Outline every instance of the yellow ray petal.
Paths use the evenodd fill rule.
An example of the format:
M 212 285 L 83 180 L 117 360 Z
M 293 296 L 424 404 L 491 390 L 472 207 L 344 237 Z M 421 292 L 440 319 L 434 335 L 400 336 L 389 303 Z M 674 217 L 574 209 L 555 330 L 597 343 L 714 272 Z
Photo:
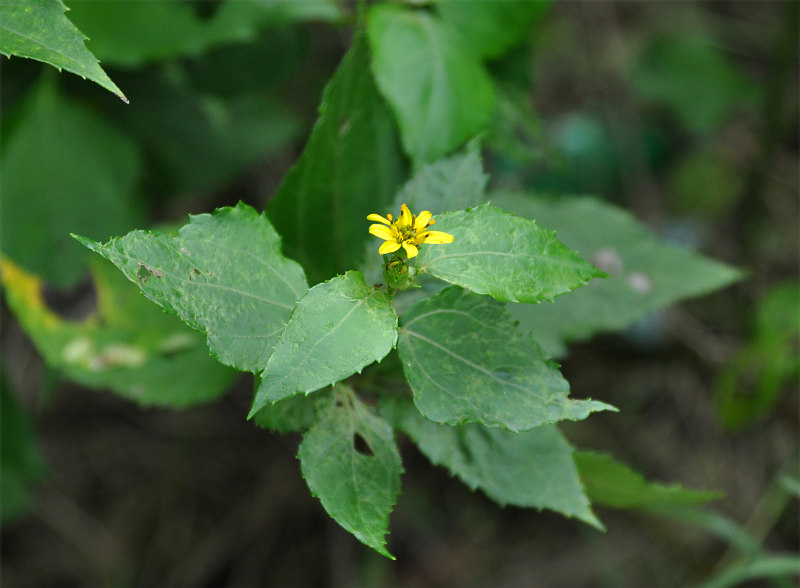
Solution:
M 422 211 L 416 218 L 414 225 L 414 231 L 421 231 L 425 229 L 428 225 L 432 218 L 432 213 L 429 211 Z
M 380 215 L 374 213 L 367 216 L 367 220 L 379 222 L 387 225 L 391 225 L 391 218 L 392 218 L 391 214 L 387 215 L 388 219 Z
M 387 240 L 380 246 L 379 250 L 379 254 L 383 255 L 384 254 L 391 253 L 398 250 L 400 248 L 400 244 L 395 240 Z
M 411 243 L 407 241 L 402 241 L 402 245 L 409 259 L 413 258 L 413 257 L 417 256 L 418 252 L 418 248 Z
M 406 204 L 401 204 L 401 215 L 398 220 L 398 224 L 402 223 L 403 226 L 407 228 L 412 226 L 413 219 L 411 213 Z
M 447 233 L 440 231 L 428 231 L 425 235 L 423 243 L 430 244 L 445 244 L 454 242 L 454 237 Z
M 392 229 L 393 228 L 378 224 L 374 224 L 369 227 L 369 231 L 372 235 L 376 236 L 385 240 L 394 240 L 397 232 Z

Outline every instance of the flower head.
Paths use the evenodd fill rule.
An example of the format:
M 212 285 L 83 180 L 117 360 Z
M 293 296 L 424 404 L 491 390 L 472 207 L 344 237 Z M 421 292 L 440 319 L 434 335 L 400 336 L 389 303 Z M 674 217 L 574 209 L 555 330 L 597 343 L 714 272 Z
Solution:
M 370 233 L 384 240 L 379 249 L 380 255 L 395 252 L 402 247 L 409 259 L 416 257 L 422 244 L 441 244 L 452 243 L 454 239 L 453 235 L 440 231 L 432 231 L 427 228 L 435 223 L 431 211 L 423 211 L 418 215 L 412 215 L 406 204 L 402 204 L 400 216 L 395 220 L 391 214 L 387 214 L 386 217 L 376 214 L 367 215 L 368 220 L 375 221 L 383 224 L 372 224 L 369 228 Z

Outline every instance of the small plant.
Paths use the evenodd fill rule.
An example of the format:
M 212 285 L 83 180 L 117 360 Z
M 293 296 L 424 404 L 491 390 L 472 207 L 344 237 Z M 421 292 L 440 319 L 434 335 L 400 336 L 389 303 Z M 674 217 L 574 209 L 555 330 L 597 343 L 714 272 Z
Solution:
M 351 46 L 324 90 L 316 121 L 302 153 L 262 212 L 243 202 L 191 217 L 179 230 L 134 230 L 121 221 L 96 232 L 78 213 L 68 232 L 95 254 L 87 263 L 100 299 L 96 315 L 81 321 L 64 320 L 46 306 L 38 273 L 65 284 L 85 269 L 82 249 L 60 267 L 37 267 L 37 248 L 20 249 L 17 224 L 6 220 L 1 271 L 8 303 L 49 364 L 89 387 L 108 387 L 139 404 L 180 408 L 222 396 L 236 371 L 255 374 L 254 398 L 243 420 L 274 431 L 303 434 L 298 454 L 302 476 L 329 515 L 358 539 L 387 558 L 388 519 L 401 491 L 402 462 L 397 437 L 404 434 L 432 461 L 500 504 L 553 510 L 602 530 L 591 503 L 621 508 L 702 503 L 720 494 L 652 484 L 608 455 L 574 448 L 558 425 L 617 408 L 599 400 L 570 397 L 570 387 L 553 358 L 565 355 L 567 343 L 602 332 L 619 331 L 679 300 L 718 289 L 740 278 L 740 271 L 663 242 L 628 213 L 598 198 L 488 188 L 480 142 L 496 145 L 514 139 L 509 129 L 532 124 L 527 114 L 514 106 L 512 93 L 494 79 L 487 64 L 522 40 L 542 13 L 542 3 L 373 3 L 347 15 L 336 2 L 252 3 L 222 1 L 212 17 L 196 20 L 192 42 L 170 37 L 163 47 L 145 45 L 115 58 L 137 63 L 241 38 L 241 28 L 314 18 L 353 24 Z M 54 112 L 51 126 L 73 118 L 102 139 L 80 162 L 95 161 L 100 188 L 133 184 L 135 149 L 61 96 L 52 80 L 45 79 L 32 90 L 31 102 L 43 113 Z M 8 39 L 2 53 L 43 60 L 86 76 L 124 97 L 87 50 L 71 60 L 69 46 L 82 45 L 80 34 L 65 18 L 60 0 L 33 11 L 73 40 L 53 54 Z M 37 153 L 33 117 L 23 117 L 5 152 L 6 161 L 29 160 Z M 23 210 L 38 177 L 9 166 L 8 188 Z M 224 126 L 238 110 L 210 100 L 203 103 L 215 125 Z M 186 19 L 182 3 L 144 3 L 137 10 L 154 10 L 157 5 Z M 0 14 L 25 24 L 28 12 L 5 6 Z M 779 386 L 766 386 L 759 411 L 773 403 Z M 220 187 L 230 171 L 222 165 L 210 175 Z M 731 403 L 725 382 L 739 379 L 738 371 L 722 382 L 722 404 Z M 796 365 L 787 359 L 779 376 L 796 375 Z M 245 135 L 237 128 L 227 137 L 232 145 Z M 125 164 L 106 166 L 104 156 L 117 157 Z M 252 95 L 234 104 L 247 112 Z M 31 471 L 43 469 L 38 459 L 28 459 Z M 86 7 L 76 13 L 91 23 Z

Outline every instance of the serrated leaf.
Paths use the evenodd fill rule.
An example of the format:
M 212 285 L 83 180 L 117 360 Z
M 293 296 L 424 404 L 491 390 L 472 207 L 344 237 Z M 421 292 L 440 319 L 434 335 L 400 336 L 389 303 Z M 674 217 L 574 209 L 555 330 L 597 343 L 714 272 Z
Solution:
M 392 214 L 396 214 L 404 202 L 413 211 L 430 210 L 435 216 L 447 211 L 455 211 L 478 205 L 482 202 L 488 177 L 484 172 L 478 144 L 473 142 L 462 152 L 436 161 L 421 168 L 399 191 L 392 208 Z
M 392 117 L 378 93 L 369 71 L 368 52 L 363 33 L 357 32 L 351 48 L 325 90 L 320 108 L 320 114 L 301 158 L 288 173 L 269 206 L 268 214 L 283 237 L 287 253 L 302 263 L 312 282 L 317 282 L 352 268 L 360 259 L 363 244 L 369 236 L 364 226 L 364 217 L 374 210 L 390 204 L 403 174 L 403 165 L 393 128 Z
M 432 463 L 445 467 L 473 490 L 477 488 L 499 504 L 552 510 L 570 517 L 576 517 L 602 530 L 602 525 L 592 513 L 589 502 L 582 488 L 572 456 L 573 450 L 555 425 L 545 425 L 519 434 L 474 424 L 451 427 L 438 424 L 424 418 L 415 408 L 410 400 L 394 398 L 381 406 L 381 412 L 392 425 L 408 434 Z
M 646 481 L 644 477 L 617 461 L 611 455 L 587 451 L 578 451 L 573 455 L 587 494 L 593 502 L 615 508 L 637 508 L 651 506 L 700 504 L 721 498 L 725 495 L 717 491 L 694 490 L 685 488 L 678 484 L 667 485 Z
M 385 357 L 394 346 L 397 339 L 397 317 L 391 305 L 391 298 L 383 291 L 367 286 L 360 272 L 350 271 L 327 282 L 314 286 L 299 300 L 266 365 L 250 414 L 252 416 L 266 405 L 300 393 L 309 393 L 342 380 L 362 370 L 366 366 Z
M 340 386 L 335 389 L 332 397 L 322 400 L 316 423 L 304 436 L 298 452 L 303 475 L 313 495 L 318 497 L 330 516 L 362 542 L 388 558 L 395 559 L 385 548 L 389 515 L 400 491 L 400 477 L 403 470 L 400 456 L 393 438 L 391 426 L 361 403 L 350 389 Z
M 454 32 L 444 25 L 438 17 L 425 10 L 409 10 L 404 6 L 388 4 L 373 4 L 369 9 L 367 31 L 373 54 L 372 66 L 378 86 L 395 112 L 400 128 L 405 150 L 417 164 L 429 163 L 445 155 L 484 129 L 490 122 L 495 105 L 495 97 L 491 79 L 477 58 L 464 46 Z
M 0 5 L 0 53 L 7 56 L 17 56 L 35 59 L 50 64 L 60 71 L 64 69 L 96 83 L 115 94 L 127 103 L 127 98 L 102 69 L 97 59 L 84 45 L 85 36 L 75 27 L 65 15 L 67 8 L 61 0 L 1 0 Z
M 443 20 L 461 35 L 470 51 L 482 58 L 496 58 L 524 39 L 530 32 L 533 23 L 541 18 L 549 8 L 550 2 L 546 0 L 533 1 L 529 0 L 471 0 L 467 2 L 460 0 L 436 0 L 435 5 Z
M 223 394 L 235 376 L 235 372 L 223 366 L 209 356 L 202 336 L 144 299 L 112 264 L 96 256 L 89 264 L 98 300 L 98 311 L 85 320 L 77 321 L 63 319 L 47 307 L 42 292 L 44 284 L 39 278 L 26 272 L 7 259 L 0 257 L 0 268 L 6 300 L 23 328 L 50 366 L 62 370 L 69 379 L 92 388 L 109 388 L 121 396 L 144 406 L 182 407 L 215 399 Z
M 548 360 L 543 351 L 529 335 L 517 329 L 501 304 L 489 298 L 468 293 L 457 287 L 449 287 L 437 295 L 417 303 L 402 317 L 398 346 L 405 374 L 414 394 L 414 401 L 420 412 L 430 420 L 454 426 L 466 422 L 478 422 L 491 427 L 501 427 L 514 431 L 523 431 L 561 420 L 581 420 L 596 410 L 616 410 L 609 405 L 593 400 L 568 399 L 569 386 L 554 363 Z
M 5 140 L 1 157 L 0 191 L 2 195 L 3 213 L 0 217 L 0 244 L 4 253 L 26 268 L 45 277 L 48 282 L 59 287 L 72 285 L 81 277 L 90 254 L 69 238 L 69 232 L 79 232 L 98 239 L 125 232 L 136 226 L 141 213 L 135 203 L 134 187 L 140 172 L 140 161 L 134 145 L 130 139 L 94 112 L 60 94 L 52 78 L 46 75 L 31 91 L 25 101 L 14 130 Z
M 505 208 L 557 230 L 559 238 L 567 246 L 578 250 L 610 275 L 607 279 L 593 281 L 586 287 L 556 300 L 554 305 L 508 305 L 512 315 L 535 334 L 537 341 L 553 354 L 563 353 L 565 342 L 586 338 L 595 333 L 622 329 L 645 317 L 649 313 L 685 298 L 700 295 L 731 283 L 743 277 L 740 271 L 692 252 L 664 242 L 624 210 L 591 197 L 571 197 L 552 200 L 532 195 L 508 193 L 492 195 L 492 200 Z
M 603 274 L 557 240 L 555 232 L 540 228 L 534 221 L 515 216 L 487 203 L 469 210 L 446 213 L 436 217 L 436 229 L 452 234 L 455 239 L 451 244 L 422 247 L 417 263 L 418 267 L 447 282 L 461 286 L 479 294 L 487 294 L 501 301 L 526 302 L 530 303 L 548 300 L 584 285 L 589 279 Z
M 301 266 L 280 254 L 280 238 L 264 215 L 240 202 L 236 207 L 219 208 L 212 214 L 190 215 L 190 223 L 182 227 L 176 236 L 155 232 L 135 231 L 104 244 L 76 236 L 85 246 L 110 260 L 121 269 L 128 279 L 138 284 L 145 296 L 171 313 L 176 314 L 190 326 L 205 333 L 212 353 L 222 362 L 241 370 L 254 372 L 262 369 L 297 300 L 303 295 L 307 287 Z

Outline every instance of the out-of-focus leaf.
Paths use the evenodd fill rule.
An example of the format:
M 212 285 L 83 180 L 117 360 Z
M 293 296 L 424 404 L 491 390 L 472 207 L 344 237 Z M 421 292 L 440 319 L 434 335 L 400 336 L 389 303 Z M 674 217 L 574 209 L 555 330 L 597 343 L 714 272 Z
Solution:
M 454 235 L 454 243 L 442 245 L 423 246 L 418 258 L 418 267 L 449 283 L 461 286 L 479 294 L 487 294 L 499 300 L 530 303 L 550 300 L 586 284 L 589 279 L 604 275 L 557 240 L 554 232 L 541 228 L 532 220 L 515 216 L 489 204 L 484 204 L 472 209 L 442 214 L 436 218 L 436 229 Z
M 688 130 L 700 134 L 710 133 L 717 129 L 736 108 L 753 102 L 758 92 L 757 85 L 747 80 L 715 45 L 711 40 L 683 36 L 658 38 L 647 48 L 633 72 L 632 83 L 634 88 L 646 101 L 670 107 Z
M 487 297 L 474 295 L 456 287 L 449 287 L 437 295 L 417 303 L 402 316 L 398 347 L 406 377 L 414 394 L 414 401 L 420 412 L 430 420 L 450 425 L 472 422 L 519 432 L 562 420 L 582 420 L 594 411 L 616 409 L 599 401 L 568 399 L 569 387 L 555 364 L 549 361 L 540 347 L 525 333 L 517 329 L 501 304 Z
M 687 489 L 678 484 L 667 485 L 646 481 L 644 477 L 614 459 L 610 455 L 588 451 L 579 451 L 574 454 L 575 463 L 589 499 L 594 503 L 615 508 L 636 508 L 660 505 L 681 505 L 705 503 L 723 497 L 722 492 Z
M 692 252 L 665 243 L 623 210 L 592 197 L 567 197 L 556 200 L 516 193 L 490 194 L 491 200 L 506 209 L 535 220 L 543 226 L 556 230 L 560 241 L 580 253 L 609 274 L 609 278 L 592 282 L 587 286 L 556 300 L 554 305 L 509 305 L 510 312 L 553 355 L 563 354 L 568 341 L 586 338 L 595 333 L 623 329 L 642 319 L 649 313 L 686 298 L 703 294 L 731 283 L 743 276 L 740 271 Z
M 782 391 L 796 391 L 796 384 L 800 375 L 800 286 L 794 281 L 788 281 L 772 288 L 758 306 L 756 317 L 756 331 L 753 337 L 725 367 L 715 385 L 717 410 L 724 426 L 730 429 L 740 428 L 754 421 L 771 408 L 780 396 Z
M 744 174 L 732 164 L 726 160 L 724 154 L 701 151 L 691 151 L 679 161 L 671 177 L 670 191 L 677 207 L 682 212 L 694 215 L 700 214 L 712 218 L 717 218 L 726 211 L 733 208 L 742 191 L 744 182 Z
M 283 237 L 287 253 L 302 263 L 313 283 L 353 268 L 363 253 L 363 244 L 369 236 L 364 223 L 367 214 L 382 209 L 391 202 L 403 173 L 403 163 L 392 125 L 391 115 L 378 93 L 369 71 L 368 50 L 363 33 L 357 32 L 351 48 L 325 90 L 320 107 L 320 114 L 301 158 L 288 173 L 269 206 L 268 214 Z
M 46 473 L 46 466 L 40 450 L 33 425 L 30 419 L 16 400 L 9 392 L 5 381 L 0 381 L 0 497 L 0 522 L 7 523 L 24 515 L 29 509 L 31 486 L 44 477 Z
M 133 196 L 134 183 L 140 171 L 140 162 L 134 146 L 128 138 L 92 112 L 58 94 L 53 80 L 46 76 L 32 91 L 11 136 L 7 137 L 2 154 L 2 176 L 0 180 L 4 211 L 0 218 L 0 248 L 16 262 L 42 276 L 54 286 L 70 286 L 81 276 L 88 253 L 69 239 L 69 232 L 80 232 L 95 238 L 104 238 L 131 229 L 140 220 Z
M 0 4 L 0 53 L 7 56 L 17 56 L 30 58 L 50 64 L 60 70 L 65 69 L 82 77 L 91 80 L 120 97 L 123 101 L 127 102 L 127 98 L 102 69 L 94 55 L 85 47 L 84 41 L 87 37 L 76 28 L 64 14 L 68 10 L 61 0 L 2 0 Z
M 134 68 L 150 61 L 179 56 L 197 55 L 217 44 L 250 41 L 265 27 L 276 26 L 295 21 L 312 19 L 333 20 L 339 17 L 339 12 L 334 2 L 322 0 L 304 0 L 300 2 L 284 0 L 272 1 L 234 1 L 221 3 L 209 19 L 202 19 L 191 4 L 180 2 L 160 2 L 133 0 L 118 0 L 102 2 L 91 0 L 70 0 L 72 18 L 90 38 L 89 46 L 104 63 Z
M 367 30 L 373 54 L 372 66 L 378 86 L 393 109 L 398 121 L 405 149 L 417 165 L 431 162 L 445 155 L 484 129 L 490 122 L 495 106 L 495 97 L 491 79 L 482 65 L 454 33 L 436 16 L 424 10 L 411 10 L 403 6 L 388 4 L 373 4 L 369 9 Z
M 382 406 L 382 412 L 393 425 L 408 434 L 427 457 L 435 464 L 445 467 L 472 489 L 479 488 L 499 504 L 552 510 L 570 517 L 574 516 L 598 528 L 602 526 L 590 509 L 589 501 L 584 493 L 572 456 L 572 448 L 555 425 L 545 425 L 519 434 L 472 424 L 455 427 L 440 425 L 424 418 L 409 400 L 393 399 Z
M 83 321 L 65 321 L 46 306 L 42 293 L 43 284 L 40 279 L 26 272 L 7 259 L 0 260 L 0 270 L 8 304 L 48 364 L 62 370 L 72 380 L 93 388 L 110 388 L 120 395 L 140 404 L 179 407 L 211 400 L 223 394 L 236 373 L 210 358 L 202 336 L 184 325 L 175 317 L 170 317 L 140 295 L 111 264 L 96 257 L 90 264 L 99 303 L 98 313 Z
M 484 172 L 478 143 L 472 143 L 462 152 L 436 161 L 421 168 L 402 188 L 395 199 L 392 214 L 398 214 L 402 203 L 406 203 L 413 212 L 429 210 L 436 216 L 446 211 L 456 211 L 480 204 L 483 199 L 488 177 Z
M 388 558 L 395 559 L 385 548 L 389 515 L 399 493 L 402 470 L 401 459 L 393 438 L 391 426 L 360 402 L 351 389 L 337 385 L 332 396 L 318 401 L 319 409 L 316 423 L 304 436 L 298 454 L 303 474 L 313 495 L 318 497 L 330 516 L 362 542 Z
M 299 119 L 276 101 L 259 91 L 222 98 L 201 94 L 192 88 L 182 87 L 147 73 L 130 77 L 128 83 L 137 108 L 126 109 L 119 116 L 121 126 L 142 143 L 151 155 L 160 189 L 165 192 L 192 191 L 209 193 L 225 185 L 260 160 L 286 147 L 287 143 L 296 138 L 300 129 Z
M 311 288 L 297 303 L 267 362 L 251 411 L 251 416 L 270 403 L 301 393 L 308 394 L 325 386 L 332 385 L 362 370 L 366 366 L 385 357 L 394 346 L 397 339 L 397 317 L 391 305 L 391 299 L 384 291 L 367 286 L 361 272 L 351 271 Z
M 444 22 L 458 32 L 463 38 L 465 47 L 481 58 L 496 58 L 524 39 L 530 32 L 532 25 L 546 13 L 550 5 L 548 0 L 533 1 L 529 0 L 469 0 L 435 0 L 435 5 Z
M 310 428 L 314 421 L 314 407 L 316 396 L 297 395 L 272 404 L 268 404 L 254 415 L 254 421 L 258 426 L 282 433 L 303 431 Z
M 134 231 L 125 236 L 112 239 L 105 244 L 78 237 L 81 242 L 119 267 L 128 279 L 138 284 L 145 296 L 171 313 L 176 314 L 190 326 L 206 334 L 212 354 L 224 363 L 245 371 L 255 372 L 262 370 L 297 300 L 304 294 L 307 287 L 301 266 L 280 254 L 280 238 L 264 215 L 240 202 L 235 208 L 228 207 L 217 209 L 214 213 L 190 216 L 190 223 L 182 227 L 176 236 L 155 232 Z

